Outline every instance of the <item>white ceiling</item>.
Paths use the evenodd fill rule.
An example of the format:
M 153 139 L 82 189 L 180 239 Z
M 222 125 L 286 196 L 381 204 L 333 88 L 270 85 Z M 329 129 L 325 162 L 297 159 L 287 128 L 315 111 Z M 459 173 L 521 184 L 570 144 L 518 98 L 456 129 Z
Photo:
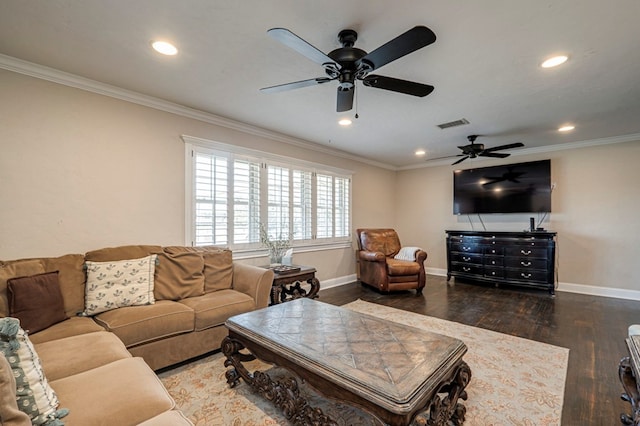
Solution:
M 249 0 L 237 1 L 209 0 L 1 0 L 0 5 L 0 54 L 42 65 L 339 150 L 394 167 L 411 167 L 426 162 L 412 153 L 419 148 L 427 149 L 428 157 L 455 156 L 469 133 L 486 136 L 477 140 L 488 147 L 515 142 L 524 142 L 522 150 L 640 134 L 640 0 L 437 1 L 433 0 L 359 0 L 343 1 Z M 438 37 L 435 43 L 376 70 L 376 74 L 434 85 L 436 90 L 427 97 L 420 98 L 357 85 L 357 118 L 349 129 L 336 124 L 343 115 L 354 117 L 355 109 L 344 115 L 335 112 L 337 82 L 279 93 L 263 94 L 258 88 L 326 75 L 320 66 L 269 37 L 266 32 L 271 27 L 285 27 L 325 53 L 339 47 L 337 32 L 348 27 L 359 32 L 355 46 L 369 52 L 416 25 L 427 25 Z M 150 49 L 150 40 L 169 39 L 180 49 L 176 57 L 163 57 Z M 565 66 L 543 70 L 538 63 L 557 52 L 570 56 Z M 471 121 L 468 125 L 442 130 L 436 125 L 463 118 Z M 576 130 L 562 135 L 555 130 L 564 123 L 574 123 Z

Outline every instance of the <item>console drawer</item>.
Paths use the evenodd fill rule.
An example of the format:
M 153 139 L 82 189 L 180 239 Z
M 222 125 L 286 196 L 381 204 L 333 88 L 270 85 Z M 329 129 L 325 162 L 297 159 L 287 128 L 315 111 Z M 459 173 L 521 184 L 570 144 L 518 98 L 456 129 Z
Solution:
M 514 280 L 529 282 L 546 282 L 547 278 L 547 272 L 538 270 L 528 270 L 524 271 L 520 269 L 505 269 L 505 275 L 507 279 Z
M 498 246 L 486 246 L 483 251 L 485 255 L 503 255 L 504 253 L 504 247 Z
M 452 253 L 452 261 L 457 262 L 471 264 L 475 264 L 482 265 L 482 254 L 462 253 Z
M 502 267 L 504 264 L 504 257 L 500 256 L 495 256 L 485 255 L 484 258 L 484 262 L 485 266 L 496 267 Z
M 455 252 L 470 253 L 476 253 L 481 254 L 482 252 L 482 247 L 476 244 L 462 243 L 453 243 L 455 244 L 451 244 L 451 251 Z
M 504 269 L 502 268 L 490 267 L 485 266 L 484 271 L 484 275 L 485 277 L 494 278 L 500 278 L 500 279 L 504 278 Z
M 482 265 L 471 264 L 467 264 L 456 262 L 452 262 L 452 268 L 454 272 L 456 272 L 477 275 L 483 275 L 483 269 Z
M 547 270 L 547 259 L 543 258 L 516 257 L 507 257 L 505 260 L 505 266 L 508 267 L 523 269 L 523 270 L 536 269 Z
M 530 247 L 526 247 L 520 246 L 518 247 L 505 247 L 505 255 L 508 256 L 520 257 L 537 258 L 547 259 L 547 248 Z

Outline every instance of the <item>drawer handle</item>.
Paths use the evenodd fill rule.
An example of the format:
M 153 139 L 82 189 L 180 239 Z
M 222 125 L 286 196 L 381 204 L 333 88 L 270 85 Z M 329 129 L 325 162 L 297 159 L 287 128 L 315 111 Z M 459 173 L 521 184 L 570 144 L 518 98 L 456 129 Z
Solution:
M 531 250 L 525 251 L 526 250 L 521 250 L 521 254 L 526 255 L 527 255 L 531 254 Z
M 463 267 L 463 271 L 467 272 L 471 271 L 471 268 L 469 267 Z
M 492 265 L 495 265 L 496 263 L 495 259 L 494 261 L 493 259 L 491 262 Z
M 531 266 L 531 262 L 527 262 L 521 261 L 523 262 L 520 262 L 522 266 L 529 267 L 527 266 Z
M 492 251 L 492 254 L 495 254 L 496 252 L 496 251 L 494 248 Z
M 471 257 L 467 257 L 463 256 L 463 261 L 467 262 L 471 260 Z
M 521 273 L 521 276 L 524 278 L 530 278 L 531 276 L 531 274 L 530 273 L 524 274 L 526 273 Z
M 472 249 L 470 247 L 466 247 L 464 246 L 462 247 L 463 251 L 468 251 Z
M 495 276 L 497 274 L 495 273 L 497 272 L 493 271 L 492 270 L 491 275 Z

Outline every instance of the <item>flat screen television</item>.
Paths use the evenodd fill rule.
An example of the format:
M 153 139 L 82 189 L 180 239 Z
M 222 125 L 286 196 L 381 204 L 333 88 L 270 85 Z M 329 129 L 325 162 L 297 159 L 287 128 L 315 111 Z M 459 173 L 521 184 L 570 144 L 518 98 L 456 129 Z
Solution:
M 550 160 L 537 161 L 454 171 L 453 180 L 453 211 L 454 215 L 469 214 L 510 213 L 542 213 L 551 211 L 551 191 Z

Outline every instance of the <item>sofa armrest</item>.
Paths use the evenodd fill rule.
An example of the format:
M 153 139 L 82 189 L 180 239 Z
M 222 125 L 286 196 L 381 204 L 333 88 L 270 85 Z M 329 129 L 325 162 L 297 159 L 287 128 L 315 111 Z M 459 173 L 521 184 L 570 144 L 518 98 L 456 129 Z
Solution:
M 233 289 L 251 296 L 255 302 L 256 308 L 262 308 L 268 305 L 274 274 L 273 270 L 235 262 L 233 264 Z

